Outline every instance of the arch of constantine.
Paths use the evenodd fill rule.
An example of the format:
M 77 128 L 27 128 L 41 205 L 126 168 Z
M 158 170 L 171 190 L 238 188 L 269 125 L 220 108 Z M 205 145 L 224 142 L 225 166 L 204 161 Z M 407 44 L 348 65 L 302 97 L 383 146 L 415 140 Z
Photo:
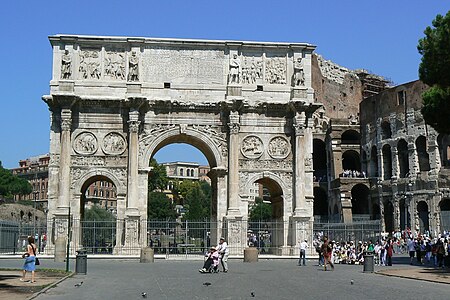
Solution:
M 248 195 L 253 183 L 262 182 L 270 189 L 275 218 L 285 224 L 276 242 L 281 254 L 286 254 L 302 239 L 310 236 L 313 223 L 313 169 L 312 164 L 314 113 L 320 104 L 314 102 L 311 74 L 311 59 L 314 46 L 306 43 L 272 43 L 233 41 L 218 41 L 57 35 L 50 37 L 53 53 L 53 69 L 49 95 L 43 97 L 51 112 L 50 155 L 48 197 L 48 218 L 54 222 L 48 229 L 49 238 L 47 249 L 51 250 L 57 238 L 67 236 L 69 208 L 74 223 L 83 215 L 86 188 L 94 181 L 101 179 L 113 183 L 117 190 L 117 221 L 114 253 L 123 253 L 123 249 L 139 249 L 148 245 L 146 224 L 147 214 L 148 179 L 151 174 L 150 160 L 159 149 L 171 143 L 187 143 L 199 149 L 208 160 L 213 191 L 212 221 L 219 225 L 211 233 L 211 240 L 215 241 L 219 235 L 225 235 L 236 255 L 246 244 L 246 229 L 235 224 L 248 219 Z M 73 231 L 71 241 L 79 241 L 81 232 Z M 300 222 L 304 226 L 291 226 Z

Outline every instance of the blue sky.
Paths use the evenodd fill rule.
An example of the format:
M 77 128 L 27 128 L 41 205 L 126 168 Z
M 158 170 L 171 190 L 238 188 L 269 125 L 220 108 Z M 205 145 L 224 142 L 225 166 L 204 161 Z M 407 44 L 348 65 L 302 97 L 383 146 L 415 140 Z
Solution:
M 341 65 L 351 69 L 363 68 L 388 78 L 398 84 L 418 79 L 417 70 L 420 58 L 416 48 L 418 40 L 423 36 L 423 31 L 438 13 L 444 14 L 450 9 L 449 0 L 390 0 L 366 1 L 362 0 L 268 1 L 205 1 L 170 0 L 160 1 L 119 1 L 51 0 L 47 1 L 3 1 L 0 5 L 0 30 L 2 41 L 0 49 L 1 64 L 0 75 L 1 95 L 0 118 L 0 160 L 6 168 L 18 167 L 18 160 L 49 152 L 49 112 L 41 97 L 49 92 L 52 51 L 47 36 L 57 34 L 75 34 L 212 39 L 247 40 L 285 42 L 307 42 L 317 45 L 316 52 Z M 170 145 L 157 152 L 157 161 L 191 161 L 206 164 L 204 156 L 194 148 Z

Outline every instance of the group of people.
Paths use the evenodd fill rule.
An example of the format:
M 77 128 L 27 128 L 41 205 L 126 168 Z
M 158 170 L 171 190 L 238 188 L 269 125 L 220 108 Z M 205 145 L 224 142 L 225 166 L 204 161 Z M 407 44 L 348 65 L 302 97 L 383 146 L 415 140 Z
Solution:
M 415 257 L 417 264 L 422 265 L 426 263 L 431 266 L 435 267 L 444 268 L 445 265 L 450 266 L 449 262 L 450 258 L 450 239 L 446 237 L 438 237 L 433 239 L 429 237 L 424 236 L 420 236 L 415 238 L 407 238 L 407 246 L 409 254 L 411 266 L 414 262 Z M 445 260 L 447 256 L 447 264 Z
M 344 170 L 342 174 L 341 173 L 341 177 L 361 178 L 366 178 L 366 175 L 364 171 L 361 172 L 357 170 Z
M 200 273 L 204 273 L 219 272 L 219 265 L 222 264 L 223 272 L 226 273 L 228 272 L 228 264 L 227 264 L 229 252 L 227 243 L 223 237 L 219 238 L 219 243 L 216 247 L 212 246 L 206 255 L 206 259 L 203 266 L 199 271 Z

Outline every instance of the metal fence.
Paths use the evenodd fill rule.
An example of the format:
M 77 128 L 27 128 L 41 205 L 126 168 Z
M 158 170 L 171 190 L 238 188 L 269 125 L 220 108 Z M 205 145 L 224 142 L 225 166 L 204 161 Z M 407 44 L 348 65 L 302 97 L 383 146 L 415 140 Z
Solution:
M 234 235 L 239 237 L 239 244 L 229 241 L 229 247 L 233 253 L 243 253 L 244 248 L 249 246 L 258 248 L 261 255 L 287 255 L 296 253 L 298 246 L 292 237 L 292 233 L 305 226 L 305 222 L 285 222 L 281 221 L 263 222 L 234 222 L 233 227 L 225 222 L 198 221 L 160 220 L 141 221 L 136 227 L 136 239 L 129 239 L 126 234 L 126 224 L 125 220 L 107 221 L 89 221 L 71 220 L 71 253 L 82 248 L 90 254 L 137 254 L 143 246 L 153 247 L 155 254 L 161 254 L 167 257 L 188 256 L 202 256 L 210 246 L 216 246 L 220 236 L 229 237 L 228 231 L 232 230 Z M 0 248 L 2 253 L 14 253 L 22 251 L 26 245 L 26 238 L 34 233 L 40 253 L 45 250 L 47 245 L 47 239 L 54 245 L 58 226 L 53 219 L 48 224 L 26 225 L 8 222 L 0 222 Z M 342 241 L 376 240 L 380 238 L 381 226 L 379 221 L 356 222 L 351 224 L 320 222 L 315 221 L 312 229 L 304 229 L 304 237 L 311 241 L 319 236 L 327 235 L 331 240 Z M 290 247 L 292 251 L 287 254 L 280 251 L 284 247 Z M 53 233 L 48 236 L 47 228 L 52 228 Z M 146 241 L 145 245 L 141 241 Z

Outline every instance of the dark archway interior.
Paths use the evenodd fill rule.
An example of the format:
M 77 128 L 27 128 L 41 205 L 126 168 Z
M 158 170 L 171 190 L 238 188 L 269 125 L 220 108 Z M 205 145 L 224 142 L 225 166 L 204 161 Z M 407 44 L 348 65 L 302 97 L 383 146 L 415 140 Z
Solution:
M 328 199 L 327 194 L 325 190 L 319 187 L 315 187 L 314 190 L 314 202 L 313 213 L 316 217 L 316 215 L 324 216 L 328 216 Z
M 378 165 L 377 150 L 376 146 L 373 146 L 371 150 L 370 158 L 371 170 L 371 175 L 374 177 L 378 177 Z
M 343 168 L 344 170 L 359 171 L 361 170 L 360 156 L 358 152 L 353 150 L 348 150 L 343 153 L 342 158 L 342 162 Z
M 397 147 L 398 153 L 398 161 L 400 169 L 400 178 L 404 178 L 408 176 L 409 174 L 409 155 L 408 146 L 405 140 L 401 139 L 398 143 Z
M 426 138 L 423 136 L 419 136 L 416 140 L 416 149 L 418 157 L 420 171 L 430 171 L 429 155 L 427 151 L 427 147 Z
M 443 211 L 450 211 L 450 199 L 448 198 L 446 198 L 441 201 L 439 205 L 440 205 L 440 210 Z
M 382 149 L 383 159 L 383 167 L 384 177 L 383 175 L 384 180 L 387 180 L 391 179 L 392 175 L 392 160 L 391 149 L 390 145 L 384 145 Z
M 385 228 L 386 232 L 390 232 L 394 231 L 394 211 L 393 204 L 389 201 L 388 201 L 384 204 L 385 210 L 385 214 L 384 218 L 385 224 Z
M 326 180 L 327 168 L 326 147 L 325 142 L 319 139 L 314 139 L 313 142 L 313 161 L 314 177 L 315 177 L 317 181 L 322 181 Z
M 429 230 L 429 217 L 428 206 L 426 202 L 422 201 L 420 201 L 417 206 L 417 210 L 419 215 L 420 231 L 423 232 Z
M 442 134 L 440 134 L 437 139 L 439 151 L 441 159 L 442 166 L 446 167 L 450 167 L 450 135 Z
M 400 228 L 401 230 L 406 229 L 406 227 L 410 228 L 410 221 L 411 219 L 408 207 L 409 206 L 405 205 L 405 198 L 402 198 L 400 201 L 399 205 L 400 213 Z M 406 215 L 406 219 L 405 217 Z
M 378 204 L 374 203 L 372 206 L 372 215 L 371 219 L 374 220 L 379 220 L 381 218 L 381 214 L 380 207 Z
M 359 145 L 361 136 L 360 133 L 355 130 L 346 130 L 341 136 L 341 144 L 354 144 Z
M 357 215 L 365 214 L 369 214 L 369 191 L 368 187 L 362 184 L 358 184 L 353 187 L 351 191 L 352 201 L 352 214 Z
M 384 139 L 388 139 L 392 137 L 391 127 L 389 122 L 387 121 L 383 121 L 381 125 L 382 134 L 382 138 Z

